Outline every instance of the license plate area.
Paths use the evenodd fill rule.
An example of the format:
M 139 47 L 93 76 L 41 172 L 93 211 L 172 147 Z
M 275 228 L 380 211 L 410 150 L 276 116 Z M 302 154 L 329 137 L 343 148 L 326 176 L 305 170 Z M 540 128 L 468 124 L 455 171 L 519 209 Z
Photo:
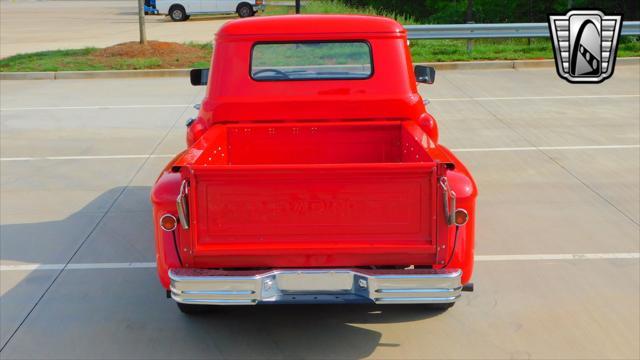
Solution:
M 278 287 L 283 293 L 291 293 L 328 292 L 347 292 L 353 290 L 354 278 L 354 274 L 351 272 L 332 271 L 320 272 L 308 272 L 300 271 L 296 272 L 277 273 L 275 277 Z

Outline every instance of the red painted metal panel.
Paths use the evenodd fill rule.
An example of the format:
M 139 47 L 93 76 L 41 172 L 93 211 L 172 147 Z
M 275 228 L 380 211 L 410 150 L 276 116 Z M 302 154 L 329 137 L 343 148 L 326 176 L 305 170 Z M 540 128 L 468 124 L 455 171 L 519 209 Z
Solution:
M 279 266 L 287 262 L 299 263 L 310 260 L 323 266 L 353 266 L 350 256 L 343 256 L 340 264 L 334 256 L 349 254 L 359 255 L 381 253 L 421 256 L 420 264 L 430 261 L 435 251 L 436 217 L 435 211 L 437 163 L 430 160 L 425 148 L 419 142 L 424 134 L 413 123 L 397 122 L 373 122 L 339 123 L 229 125 L 223 130 L 213 131 L 200 141 L 207 143 L 204 150 L 195 152 L 194 165 L 188 166 L 190 181 L 191 235 L 195 262 L 212 267 L 219 266 L 217 257 L 224 253 L 230 258 L 223 261 L 228 266 L 242 266 L 244 256 L 276 249 L 288 257 L 288 261 L 280 261 L 277 251 L 260 263 Z M 388 264 L 383 256 L 377 260 L 379 265 Z M 321 255 L 325 258 L 325 264 L 316 256 Z M 234 257 L 239 263 L 233 264 Z
M 226 253 L 237 256 L 256 250 L 290 249 L 302 257 L 329 251 L 332 255 L 342 252 L 352 252 L 356 249 L 366 254 L 370 248 L 383 247 L 394 252 L 394 247 L 409 247 L 425 256 L 433 251 L 433 244 L 435 220 L 432 216 L 431 204 L 436 192 L 432 180 L 434 163 L 409 164 L 369 165 L 319 165 L 193 167 L 191 181 L 193 198 L 192 205 L 192 238 L 196 258 L 204 259 L 210 254 Z M 348 264 L 328 263 L 323 266 L 343 266 Z M 272 254 L 271 259 L 276 263 L 277 254 Z

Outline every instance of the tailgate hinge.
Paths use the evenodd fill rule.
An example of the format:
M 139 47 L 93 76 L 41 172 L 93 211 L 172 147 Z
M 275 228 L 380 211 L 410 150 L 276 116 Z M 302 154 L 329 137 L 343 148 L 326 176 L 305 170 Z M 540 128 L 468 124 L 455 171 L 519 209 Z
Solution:
M 188 194 L 188 180 L 183 180 L 180 187 L 180 191 L 176 201 L 177 210 L 181 226 L 185 230 L 189 229 L 189 217 Z
M 456 202 L 456 196 L 455 192 L 450 189 L 446 176 L 441 176 L 439 179 L 439 184 L 443 192 L 443 205 L 446 221 L 449 226 L 454 224 L 455 220 Z

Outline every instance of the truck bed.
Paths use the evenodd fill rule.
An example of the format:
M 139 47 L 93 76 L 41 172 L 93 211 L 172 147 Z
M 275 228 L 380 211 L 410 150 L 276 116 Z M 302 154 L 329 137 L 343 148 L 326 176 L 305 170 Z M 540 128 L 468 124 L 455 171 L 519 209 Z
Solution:
M 436 258 L 437 218 L 437 177 L 444 169 L 429 158 L 427 137 L 414 123 L 396 121 L 376 122 L 222 125 L 210 130 L 195 148 L 190 165 L 185 167 L 189 177 L 190 244 L 193 250 L 193 263 L 199 267 L 271 267 L 294 266 L 307 267 L 433 264 Z

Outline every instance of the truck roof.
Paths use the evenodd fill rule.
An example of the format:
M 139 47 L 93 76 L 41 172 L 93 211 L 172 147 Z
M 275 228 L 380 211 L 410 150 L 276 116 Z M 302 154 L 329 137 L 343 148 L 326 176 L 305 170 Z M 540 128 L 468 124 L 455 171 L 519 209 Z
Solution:
M 283 15 L 276 16 L 255 17 L 230 21 L 221 27 L 217 34 L 217 37 L 257 35 L 293 35 L 316 34 L 330 34 L 334 35 L 345 34 L 382 33 L 402 35 L 407 32 L 403 26 L 394 20 L 385 17 L 354 15 Z
M 394 20 L 381 17 L 354 15 L 289 15 L 285 16 L 269 16 L 228 21 L 218 32 L 205 99 L 201 106 L 200 115 L 208 125 L 216 123 L 290 122 L 355 121 L 375 119 L 416 119 L 425 109 L 418 94 L 404 28 Z M 259 42 L 350 41 L 367 41 L 371 50 L 373 75 L 365 79 L 314 79 L 302 81 L 257 81 L 251 76 L 253 48 Z

